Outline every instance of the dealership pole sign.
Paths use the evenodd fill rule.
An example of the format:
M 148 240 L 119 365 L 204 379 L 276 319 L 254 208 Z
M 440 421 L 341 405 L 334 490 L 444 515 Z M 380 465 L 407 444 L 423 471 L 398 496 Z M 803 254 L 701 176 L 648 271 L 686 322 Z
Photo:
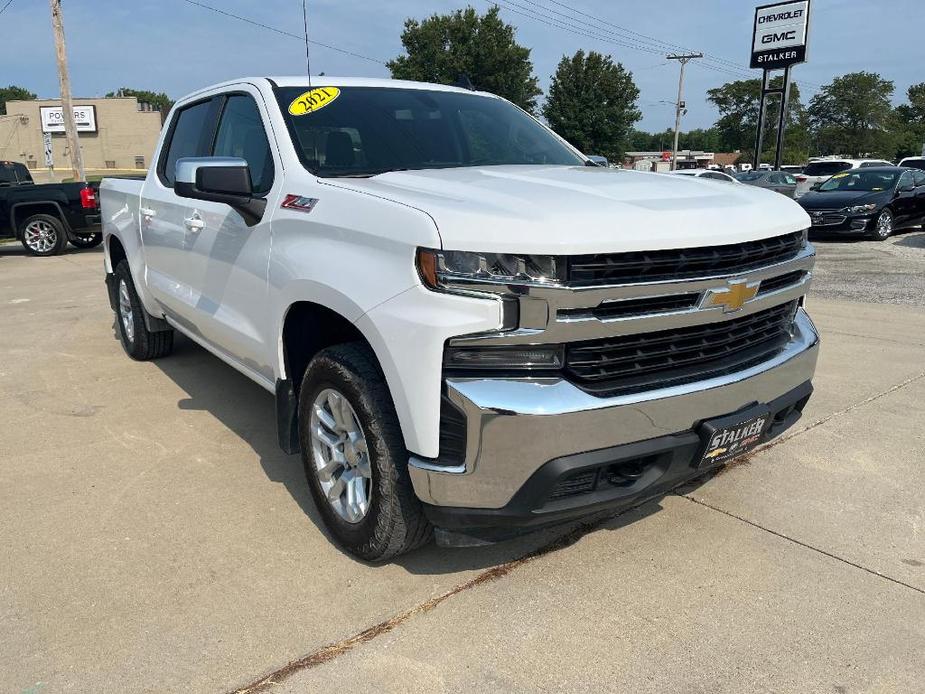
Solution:
M 756 7 L 754 24 L 750 67 L 754 68 L 771 69 L 779 69 L 805 62 L 808 31 L 810 0 L 799 0 Z
M 783 147 L 783 139 L 789 100 L 791 66 L 806 62 L 810 11 L 810 0 L 793 0 L 756 7 L 753 28 L 750 67 L 763 69 L 762 86 L 759 105 L 759 116 L 753 166 L 758 169 L 762 152 L 766 101 L 768 95 L 780 94 L 781 104 L 778 115 L 777 138 L 774 168 L 780 170 Z M 783 69 L 782 86 L 771 87 L 770 71 Z

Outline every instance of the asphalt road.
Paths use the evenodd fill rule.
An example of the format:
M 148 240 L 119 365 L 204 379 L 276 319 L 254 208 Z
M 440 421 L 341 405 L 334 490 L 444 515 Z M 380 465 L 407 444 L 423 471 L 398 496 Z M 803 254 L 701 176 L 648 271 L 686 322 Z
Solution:
M 925 679 L 925 449 L 921 404 L 925 399 L 925 309 L 921 308 L 925 234 L 915 231 L 882 244 L 820 242 L 817 279 L 808 304 L 824 339 L 814 397 L 803 419 L 783 440 L 709 480 L 617 517 L 486 548 L 459 550 L 424 549 L 387 566 L 365 566 L 338 552 L 321 530 L 297 459 L 276 448 L 271 396 L 188 341 L 179 341 L 175 355 L 156 363 L 134 363 L 123 355 L 113 333 L 98 250 L 45 259 L 26 257 L 19 246 L 0 246 L 0 610 L 0 692 L 221 692 L 257 688 L 285 692 L 627 691 L 638 692 L 917 692 Z

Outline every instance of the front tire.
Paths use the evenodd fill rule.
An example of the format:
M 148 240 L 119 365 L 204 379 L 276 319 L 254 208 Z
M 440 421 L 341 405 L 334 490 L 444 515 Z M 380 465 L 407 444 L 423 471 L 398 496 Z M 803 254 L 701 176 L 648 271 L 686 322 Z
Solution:
M 313 358 L 305 372 L 299 394 L 299 432 L 302 458 L 313 498 L 329 532 L 346 551 L 366 561 L 382 562 L 421 546 L 431 539 L 432 529 L 413 490 L 408 470 L 408 455 L 388 387 L 373 355 L 368 347 L 358 342 L 326 348 Z
M 36 214 L 25 219 L 20 230 L 20 236 L 22 244 L 27 251 L 34 256 L 45 257 L 60 254 L 65 248 L 67 244 L 67 239 L 63 225 L 60 220 L 53 216 L 45 214 Z
M 149 331 L 143 317 L 145 310 L 136 291 L 127 259 L 122 261 L 117 266 L 114 273 L 116 280 L 116 319 L 120 341 L 126 353 L 133 359 L 141 361 L 151 360 L 168 355 L 173 350 L 174 330 L 156 331 Z
M 871 239 L 878 241 L 885 241 L 891 236 L 894 230 L 894 219 L 891 210 L 885 207 L 878 216 L 873 230 L 871 233 Z
M 102 233 L 95 233 L 91 235 L 77 236 L 69 241 L 70 243 L 76 247 L 82 249 L 91 249 L 101 244 L 102 240 Z

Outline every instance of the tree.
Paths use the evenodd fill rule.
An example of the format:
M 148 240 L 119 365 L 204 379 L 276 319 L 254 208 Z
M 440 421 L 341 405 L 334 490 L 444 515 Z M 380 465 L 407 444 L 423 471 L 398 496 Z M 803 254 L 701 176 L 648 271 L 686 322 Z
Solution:
M 761 88 L 760 78 L 730 82 L 708 91 L 708 99 L 721 112 L 715 126 L 719 133 L 720 149 L 727 151 L 741 150 L 744 157 L 751 158 L 756 139 Z M 792 81 L 786 120 L 784 158 L 788 161 L 803 161 L 808 157 L 810 141 L 805 109 L 802 103 L 798 85 Z M 771 160 L 776 146 L 776 133 L 781 99 L 771 96 L 766 101 L 765 123 L 762 160 Z M 771 79 L 771 87 L 781 88 L 783 78 L 779 76 Z
M 586 54 L 580 49 L 571 58 L 563 57 L 551 79 L 549 96 L 541 111 L 552 129 L 580 150 L 589 154 L 601 154 L 612 160 L 621 160 L 631 127 L 642 116 L 636 105 L 639 93 L 631 74 L 619 63 L 613 63 L 612 58 L 593 51 Z
M 530 50 L 518 44 L 514 38 L 514 27 L 500 20 L 499 7 L 492 7 L 482 17 L 472 7 L 446 15 L 436 14 L 420 22 L 414 18 L 406 20 L 401 38 L 406 53 L 386 63 L 394 78 L 449 84 L 455 83 L 465 74 L 477 89 L 494 93 L 507 99 L 533 114 L 536 104 L 536 97 L 541 94 L 530 57 Z
M 897 131 L 897 139 L 895 156 L 898 160 L 904 157 L 921 155 L 925 146 L 925 82 L 909 86 L 907 92 L 908 104 L 902 104 L 895 109 L 894 120 Z
M 13 100 L 33 100 L 37 98 L 36 94 L 22 87 L 11 85 L 7 87 L 0 87 L 0 115 L 6 115 L 6 102 Z
M 168 95 L 162 92 L 155 92 L 143 90 L 137 90 L 125 87 L 121 87 L 117 91 L 107 93 L 105 97 L 136 97 L 139 103 L 146 103 L 151 105 L 153 109 L 163 112 L 169 111 L 174 102 Z
M 837 77 L 831 83 L 824 86 L 813 98 L 808 109 L 809 119 L 818 148 L 825 153 L 855 155 L 892 156 L 896 140 L 894 110 L 890 102 L 895 87 L 892 81 L 883 79 L 878 73 L 856 72 Z

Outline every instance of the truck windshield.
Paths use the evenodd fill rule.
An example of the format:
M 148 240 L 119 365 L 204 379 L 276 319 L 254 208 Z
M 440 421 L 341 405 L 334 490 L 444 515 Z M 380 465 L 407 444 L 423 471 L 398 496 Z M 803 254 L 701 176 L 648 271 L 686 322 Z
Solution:
M 306 87 L 277 88 L 276 95 L 300 159 L 306 168 L 322 177 L 350 176 L 367 177 L 390 171 L 495 165 L 530 164 L 582 166 L 586 161 L 529 116 L 505 100 L 472 94 L 417 89 L 370 87 L 316 87 L 310 90 Z

